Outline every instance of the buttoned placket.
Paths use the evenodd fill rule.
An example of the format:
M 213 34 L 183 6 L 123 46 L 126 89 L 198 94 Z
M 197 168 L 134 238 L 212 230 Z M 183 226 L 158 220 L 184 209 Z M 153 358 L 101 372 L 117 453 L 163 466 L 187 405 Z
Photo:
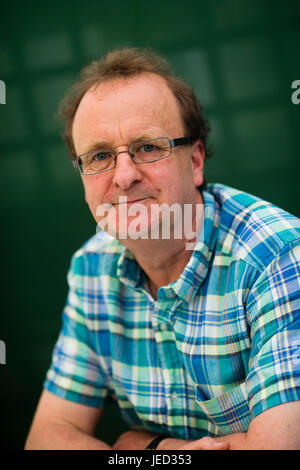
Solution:
M 187 303 L 196 293 L 195 286 L 191 287 L 190 281 L 181 280 L 181 282 L 174 284 L 174 288 L 170 286 L 162 287 L 158 290 L 158 298 L 155 302 L 150 292 L 145 281 L 145 277 L 140 269 L 136 270 L 136 265 L 131 264 L 133 260 L 127 259 L 122 263 L 119 261 L 120 270 L 118 274 L 121 281 L 141 292 L 146 296 L 149 303 L 153 331 L 158 355 L 163 376 L 163 384 L 165 392 L 164 398 L 166 410 L 164 418 L 164 423 L 171 434 L 176 427 L 176 437 L 184 439 L 190 439 L 189 431 L 190 427 L 189 418 L 188 388 L 191 384 L 189 378 L 189 373 L 184 367 L 180 351 L 177 347 L 175 331 L 176 323 L 176 309 L 181 309 L 181 303 Z M 199 260 L 199 255 L 193 263 L 198 265 L 195 273 L 198 288 L 205 275 L 207 268 L 207 264 L 202 263 L 203 255 L 201 255 Z M 176 413 L 177 409 L 182 411 Z M 186 414 L 183 410 L 187 410 Z
M 176 308 L 181 301 L 173 291 L 173 295 L 168 290 L 168 295 L 160 288 L 158 300 L 153 303 L 152 325 L 156 342 L 157 350 L 163 372 L 164 384 L 166 392 L 165 400 L 168 411 L 166 415 L 167 425 L 171 431 L 175 428 L 180 429 L 177 436 L 183 439 L 188 439 L 187 428 L 187 416 L 176 415 L 173 411 L 177 408 L 182 409 L 186 409 L 187 404 L 185 394 L 182 392 L 185 384 L 183 367 L 181 365 L 181 360 L 176 345 L 176 340 L 173 326 L 176 319 Z

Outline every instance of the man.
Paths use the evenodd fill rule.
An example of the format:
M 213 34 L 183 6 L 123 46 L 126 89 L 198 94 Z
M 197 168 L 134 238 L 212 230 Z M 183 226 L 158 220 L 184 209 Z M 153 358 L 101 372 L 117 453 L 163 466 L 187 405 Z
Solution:
M 131 430 L 119 437 L 114 449 L 291 449 L 300 448 L 299 312 L 300 307 L 300 220 L 260 199 L 217 183 L 206 187 L 203 176 L 208 130 L 201 108 L 190 88 L 171 74 L 166 63 L 155 54 L 126 48 L 113 52 L 86 68 L 79 83 L 63 105 L 66 121 L 66 138 L 73 163 L 80 172 L 88 205 L 99 226 L 103 228 L 74 255 L 68 277 L 70 290 L 63 318 L 64 322 L 26 445 L 29 449 L 110 449 L 107 444 L 92 436 L 108 398 L 116 400 Z M 168 237 L 164 232 L 165 212 L 155 209 L 177 207 L 183 211 L 170 214 Z M 191 217 L 184 217 L 189 208 Z

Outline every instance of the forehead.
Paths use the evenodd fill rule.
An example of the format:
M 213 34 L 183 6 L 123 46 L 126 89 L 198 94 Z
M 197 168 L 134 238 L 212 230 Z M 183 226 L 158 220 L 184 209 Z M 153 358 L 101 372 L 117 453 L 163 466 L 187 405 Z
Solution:
M 117 79 L 105 82 L 89 90 L 83 97 L 76 112 L 73 124 L 73 135 L 75 147 L 82 147 L 83 143 L 92 140 L 103 138 L 108 138 L 116 144 L 128 144 L 126 140 L 133 138 L 135 133 L 146 133 L 147 131 L 171 133 L 168 137 L 177 137 L 176 132 L 180 132 L 183 128 L 179 106 L 175 97 L 162 77 L 152 74 L 142 74 L 136 77 Z

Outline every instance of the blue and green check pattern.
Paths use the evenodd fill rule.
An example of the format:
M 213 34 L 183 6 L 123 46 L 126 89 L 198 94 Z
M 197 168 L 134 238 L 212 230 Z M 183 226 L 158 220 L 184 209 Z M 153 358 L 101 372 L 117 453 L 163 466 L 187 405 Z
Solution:
M 196 439 L 208 434 L 213 436 L 246 431 L 252 419 L 265 410 L 283 403 L 300 399 L 300 220 L 271 204 L 253 196 L 219 184 L 211 184 L 203 193 L 205 208 L 204 227 L 190 259 L 179 279 L 158 291 L 158 300 L 154 300 L 148 290 L 145 275 L 130 252 L 117 241 L 102 233 L 95 235 L 73 256 L 68 278 L 70 290 L 63 316 L 63 326 L 54 350 L 52 363 L 43 386 L 51 392 L 68 400 L 100 408 L 111 398 L 117 401 L 124 417 L 130 426 L 186 439 Z

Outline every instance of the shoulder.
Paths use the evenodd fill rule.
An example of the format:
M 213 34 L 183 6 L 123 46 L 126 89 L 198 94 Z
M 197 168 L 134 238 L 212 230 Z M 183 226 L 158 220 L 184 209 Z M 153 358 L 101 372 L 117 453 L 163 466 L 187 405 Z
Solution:
M 70 271 L 74 275 L 96 276 L 103 275 L 110 275 L 116 271 L 116 267 L 120 256 L 124 251 L 124 247 L 115 239 L 103 231 L 97 233 L 84 243 L 82 247 L 75 252 L 72 258 Z
M 220 210 L 220 217 L 218 235 L 218 241 L 223 250 L 235 257 L 243 260 L 253 265 L 260 270 L 263 269 L 282 253 L 296 245 L 300 246 L 300 219 L 269 202 L 245 192 L 226 186 L 219 184 L 208 184 L 207 191 L 212 194 Z

